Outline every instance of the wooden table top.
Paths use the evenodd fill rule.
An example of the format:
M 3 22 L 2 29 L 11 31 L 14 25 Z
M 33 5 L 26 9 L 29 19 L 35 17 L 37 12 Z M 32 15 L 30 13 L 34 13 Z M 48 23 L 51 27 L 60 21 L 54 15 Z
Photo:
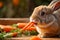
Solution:
M 18 38 L 9 38 L 11 39 L 7 38 L 6 40 L 30 40 L 31 37 L 20 37 Z M 60 40 L 60 38 L 40 38 L 43 40 Z

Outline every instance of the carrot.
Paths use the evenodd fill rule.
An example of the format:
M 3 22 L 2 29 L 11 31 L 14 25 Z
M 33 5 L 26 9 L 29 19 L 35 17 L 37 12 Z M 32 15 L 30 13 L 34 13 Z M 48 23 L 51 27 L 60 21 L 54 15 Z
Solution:
M 0 25 L 0 28 L 4 30 L 2 31 L 9 32 L 12 30 L 15 30 L 16 28 L 10 26 Z
M 27 30 L 32 31 L 32 30 L 36 30 L 36 28 L 34 27 L 29 27 L 31 28 L 27 28 Z
M 25 30 L 29 27 L 31 27 L 34 23 L 35 22 L 30 22 L 24 27 L 23 27 L 21 31 Z
M 30 26 L 25 29 L 31 29 L 32 30 L 34 28 L 30 28 L 35 24 L 33 22 L 29 25 Z
M 30 40 L 42 40 L 37 36 L 32 36 Z
M 26 23 L 18 23 L 17 22 L 18 28 L 22 28 L 26 25 L 28 24 Z
M 30 23 L 32 24 L 27 28 L 25 29 L 27 30 L 31 30 L 29 31 L 36 30 L 36 28 L 34 27 L 30 27 L 33 26 L 34 23 Z M 26 23 L 17 23 L 18 27 L 18 28 L 22 28 L 26 25 L 28 24 Z
M 16 37 L 18 33 L 16 32 L 15 32 L 11 34 L 13 35 L 11 36 Z
M 27 30 L 31 30 L 29 31 L 36 30 L 36 28 L 34 27 L 30 27 L 33 26 L 34 23 L 30 23 L 32 24 L 27 28 L 25 29 Z M 18 27 L 18 28 L 22 28 L 26 25 L 28 24 L 26 23 L 17 23 Z
M 19 34 L 16 32 L 12 33 L 7 33 L 3 36 L 6 37 L 12 36 L 10 37 L 15 37 Z

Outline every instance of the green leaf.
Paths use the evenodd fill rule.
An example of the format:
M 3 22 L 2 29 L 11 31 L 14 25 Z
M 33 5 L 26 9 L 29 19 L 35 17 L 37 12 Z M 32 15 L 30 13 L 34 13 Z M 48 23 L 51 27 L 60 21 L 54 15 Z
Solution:
M 21 37 L 22 36 L 22 32 L 18 33 L 17 37 Z
M 5 33 L 0 33 L 0 40 L 4 40 L 5 37 L 3 36 L 7 33 L 3 32 Z
M 14 27 L 15 27 L 19 26 L 16 24 L 11 25 Z
M 33 35 L 37 35 L 39 33 L 36 31 L 31 31 L 30 34 Z
M 28 30 L 24 31 L 24 35 L 29 36 L 30 36 L 30 31 L 26 31 Z
M 20 32 L 20 30 L 22 29 L 18 28 L 15 30 L 11 30 L 11 32 Z

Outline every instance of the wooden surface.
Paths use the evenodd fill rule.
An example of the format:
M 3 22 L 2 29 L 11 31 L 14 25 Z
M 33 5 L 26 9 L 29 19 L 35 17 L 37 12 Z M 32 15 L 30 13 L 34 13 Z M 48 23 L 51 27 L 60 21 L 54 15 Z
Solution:
M 18 23 L 24 22 L 28 22 L 30 20 L 27 18 L 0 18 L 0 24 L 7 25 Z
M 5 40 L 30 40 L 31 37 L 21 37 L 19 38 L 13 38 L 9 39 L 9 38 Z M 43 40 L 60 40 L 60 38 L 40 38 Z
M 17 23 L 22 22 L 28 22 L 30 20 L 27 18 L 0 18 L 0 24 L 8 25 Z M 28 40 L 32 37 L 19 37 L 17 38 L 6 38 L 6 40 Z M 40 38 L 43 40 L 60 40 L 60 38 Z

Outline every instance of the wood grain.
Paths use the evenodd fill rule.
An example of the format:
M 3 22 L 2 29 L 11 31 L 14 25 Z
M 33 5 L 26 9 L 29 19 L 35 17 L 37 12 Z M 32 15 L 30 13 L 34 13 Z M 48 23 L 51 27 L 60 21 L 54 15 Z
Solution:
M 12 24 L 24 22 L 28 22 L 30 20 L 27 18 L 0 18 L 0 24 L 7 25 L 11 25 Z
M 31 37 L 21 37 L 19 38 L 8 38 L 5 40 L 30 40 Z M 60 40 L 60 38 L 40 38 L 43 40 Z

